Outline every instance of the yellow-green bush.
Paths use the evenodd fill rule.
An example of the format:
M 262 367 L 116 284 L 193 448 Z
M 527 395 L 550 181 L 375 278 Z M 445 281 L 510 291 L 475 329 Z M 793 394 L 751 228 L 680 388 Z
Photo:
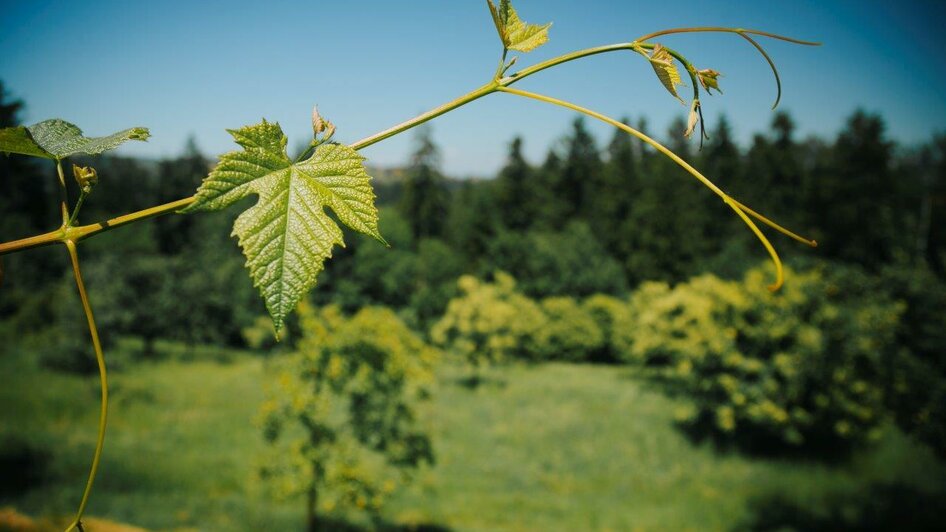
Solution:
M 884 364 L 892 348 L 902 306 L 874 293 L 861 273 L 851 267 L 838 270 L 821 267 L 802 272 L 787 272 L 788 281 L 780 292 L 770 293 L 764 289 L 769 272 L 760 267 L 749 271 L 742 282 L 730 282 L 705 274 L 673 288 L 663 284 L 645 284 L 630 300 L 635 325 L 629 358 L 647 365 L 672 391 L 693 399 L 694 407 L 687 420 L 708 425 L 718 434 L 759 441 L 778 441 L 795 446 L 859 441 L 868 436 L 882 416 L 884 393 L 881 377 Z
M 605 347 L 605 336 L 590 312 L 572 298 L 562 297 L 545 298 L 541 303 L 541 308 L 546 317 L 546 325 L 536 334 L 536 352 L 533 357 L 543 360 L 585 361 L 590 359 Z
M 365 308 L 349 318 L 333 305 L 318 311 L 303 303 L 299 310 L 301 336 L 297 351 L 283 359 L 273 390 L 261 413 L 264 435 L 271 444 L 271 455 L 260 470 L 281 495 L 307 494 L 309 502 L 323 511 L 346 507 L 376 513 L 386 498 L 407 477 L 405 471 L 434 459 L 429 439 L 416 419 L 415 404 L 429 395 L 429 388 L 434 383 L 433 367 L 440 354 L 420 340 L 390 309 L 374 307 Z
M 464 357 L 475 367 L 514 358 L 534 359 L 538 356 L 537 337 L 546 326 L 547 320 L 539 305 L 516 290 L 515 280 L 507 274 L 497 273 L 492 284 L 483 282 L 471 276 L 462 276 L 457 283 L 462 295 L 450 301 L 445 314 L 431 329 L 431 338 L 434 343 Z
M 592 360 L 600 362 L 619 362 L 629 357 L 630 347 L 633 340 L 633 323 L 631 310 L 629 304 L 617 298 L 601 294 L 597 294 L 586 299 L 582 304 L 583 309 L 588 312 L 597 325 L 603 336 L 603 344 L 600 350 L 592 356 Z

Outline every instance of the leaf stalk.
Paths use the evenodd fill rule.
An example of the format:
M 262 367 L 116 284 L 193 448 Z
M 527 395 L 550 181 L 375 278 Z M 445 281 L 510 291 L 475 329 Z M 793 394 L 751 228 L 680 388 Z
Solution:
M 94 481 L 98 470 L 102 453 L 107 425 L 108 395 L 107 368 L 92 310 L 81 272 L 75 241 L 67 239 L 65 244 L 69 253 L 74 274 L 80 298 L 87 321 L 99 371 L 101 394 L 101 405 L 97 440 L 86 486 L 74 520 L 64 531 L 69 532 L 74 529 L 82 530 L 81 519 L 86 508 Z

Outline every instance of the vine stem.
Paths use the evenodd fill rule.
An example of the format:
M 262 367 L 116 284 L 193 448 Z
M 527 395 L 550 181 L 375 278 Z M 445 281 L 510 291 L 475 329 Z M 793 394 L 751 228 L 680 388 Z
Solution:
M 585 49 L 558 56 L 524 69 L 509 76 L 496 79 L 462 96 L 406 121 L 385 130 L 359 140 L 349 146 L 356 150 L 359 150 L 403 132 L 480 98 L 497 91 L 500 86 L 508 86 L 534 74 L 561 64 L 585 57 L 610 52 L 632 49 L 632 43 L 619 43 Z M 178 200 L 89 225 L 73 227 L 64 226 L 56 230 L 22 239 L 0 243 L 0 256 L 27 249 L 49 245 L 70 240 L 76 242 L 99 233 L 147 218 L 175 212 L 186 207 L 195 201 L 195 195 Z M 63 192 L 65 188 L 65 181 L 62 175 L 61 165 L 57 165 Z M 69 216 L 65 213 L 64 222 L 68 222 Z
M 819 42 L 801 40 L 769 32 L 751 29 L 718 27 L 688 27 L 686 28 L 674 28 L 651 33 L 640 37 L 638 41 L 645 41 L 660 36 L 687 33 L 731 33 L 740 36 L 753 46 L 763 57 L 770 67 L 776 82 L 777 94 L 775 101 L 771 109 L 777 108 L 781 97 L 781 83 L 780 76 L 774 62 L 762 46 L 754 39 L 750 35 L 762 36 L 800 45 L 811 46 L 821 46 Z M 674 55 L 679 61 L 686 63 L 682 57 Z
M 748 34 L 769 37 L 798 44 L 815 45 L 820 43 L 799 40 L 758 30 L 718 27 L 697 27 L 665 30 L 647 35 L 633 42 L 624 42 L 584 49 L 561 55 L 525 68 L 508 76 L 498 77 L 473 91 L 404 122 L 359 140 L 349 146 L 357 151 L 417 126 L 482 97 L 501 90 L 531 75 L 568 62 L 595 55 L 638 48 L 653 49 L 654 45 L 641 41 L 658 36 L 679 33 L 706 32 L 736 33 L 748 39 Z M 86 226 L 69 227 L 67 223 L 69 218 L 65 198 L 63 204 L 64 222 L 63 227 L 50 232 L 0 244 L 0 255 L 70 240 L 76 242 L 102 232 L 147 218 L 175 212 L 188 206 L 196 200 L 195 195 Z M 696 82 L 692 67 L 681 54 L 668 50 L 675 58 L 683 63 L 691 77 L 696 95 Z M 61 189 L 65 195 L 65 185 L 61 165 L 57 163 Z
M 68 205 L 68 196 L 66 184 L 61 161 L 57 159 L 56 161 L 56 165 L 60 194 L 60 207 L 62 218 L 63 227 L 69 226 L 70 215 Z
M 795 44 L 811 46 L 820 46 L 821 42 L 807 41 L 793 38 L 765 31 L 741 28 L 717 27 L 705 26 L 707 27 L 696 27 L 674 28 L 658 31 L 639 37 L 637 41 L 646 41 L 661 36 L 674 34 L 691 33 L 725 33 L 748 34 L 767 37 Z
M 80 194 L 75 207 L 73 210 L 71 215 L 66 223 L 66 227 L 72 227 L 76 221 L 78 217 L 79 212 L 88 194 L 88 193 L 83 190 Z
M 82 530 L 81 519 L 86 508 L 99 465 L 104 443 L 107 424 L 108 398 L 107 368 L 92 310 L 81 273 L 75 241 L 68 239 L 64 242 L 69 253 L 74 274 L 79 294 L 87 321 L 98 366 L 100 378 L 101 396 L 101 406 L 97 441 L 86 487 L 84 492 L 74 520 L 64 531 L 69 532 L 74 529 Z
M 507 87 L 499 87 L 499 91 L 542 102 L 566 108 L 586 115 L 618 128 L 648 144 L 683 168 L 721 198 L 729 207 L 733 209 L 758 238 L 770 255 L 776 267 L 776 282 L 768 287 L 772 292 L 779 289 L 783 283 L 784 276 L 782 263 L 775 249 L 758 227 L 749 217 L 750 215 L 769 226 L 799 241 L 815 247 L 817 243 L 812 240 L 806 239 L 788 230 L 753 210 L 747 208 L 732 198 L 705 176 L 673 152 L 651 137 L 621 122 L 602 114 L 566 101 L 539 94 Z

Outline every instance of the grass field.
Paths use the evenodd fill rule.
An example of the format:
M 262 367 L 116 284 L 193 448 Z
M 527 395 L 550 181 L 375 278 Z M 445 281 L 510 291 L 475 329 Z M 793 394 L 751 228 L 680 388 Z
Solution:
M 420 473 L 411 488 L 396 496 L 384 514 L 392 526 L 434 525 L 453 530 L 726 530 L 746 528 L 781 515 L 805 528 L 837 529 L 837 522 L 859 524 L 904 518 L 895 512 L 940 503 L 946 493 L 946 465 L 890 428 L 876 445 L 843 463 L 753 458 L 690 442 L 672 423 L 678 405 L 621 368 L 560 364 L 495 370 L 485 384 L 473 389 L 459 384 L 463 373 L 450 365 L 443 366 L 436 398 L 423 409 L 434 439 L 438 464 Z M 88 511 L 91 515 L 158 530 L 302 530 L 302 501 L 273 501 L 253 473 L 264 444 L 254 420 L 267 377 L 265 360 L 237 354 L 232 362 L 193 361 L 140 364 L 114 375 L 110 427 L 101 471 Z M 12 355 L 0 358 L 0 445 L 0 454 L 16 448 L 42 466 L 31 490 L 10 490 L 11 478 L 5 479 L 0 504 L 33 516 L 62 516 L 72 511 L 80 497 L 95 436 L 98 380 L 40 371 Z

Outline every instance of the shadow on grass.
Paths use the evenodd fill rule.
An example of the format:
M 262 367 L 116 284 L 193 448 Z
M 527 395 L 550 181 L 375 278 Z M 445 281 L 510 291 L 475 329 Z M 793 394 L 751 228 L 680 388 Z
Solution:
M 891 483 L 874 485 L 855 494 L 846 493 L 829 497 L 813 507 L 804 507 L 781 496 L 769 496 L 760 498 L 750 503 L 750 518 L 733 529 L 737 531 L 764 532 L 774 531 L 839 532 L 855 531 L 874 532 L 900 530 L 915 532 L 924 531 L 945 530 L 941 510 L 946 504 L 946 492 L 926 493 L 908 485 Z
M 477 374 L 473 374 L 457 378 L 454 382 L 459 386 L 471 390 L 476 390 L 482 388 L 489 388 L 502 389 L 507 386 L 507 381 L 501 378 Z
M 335 517 L 319 515 L 318 522 L 308 528 L 308 532 L 424 532 L 450 532 L 453 530 L 442 525 L 430 524 L 401 525 L 381 520 L 375 520 L 370 526 L 355 524 Z
M 51 454 L 46 448 L 14 435 L 8 435 L 0 434 L 0 497 L 14 496 L 19 495 L 41 484 L 47 479 Z
M 691 443 L 698 444 L 710 442 L 717 451 L 726 452 L 735 451 L 750 457 L 767 459 L 808 460 L 830 465 L 840 465 L 846 463 L 859 447 L 852 442 L 840 441 L 832 434 L 827 434 L 822 437 L 817 434 L 808 434 L 804 444 L 792 445 L 780 438 L 763 430 L 755 430 L 751 427 L 741 427 L 737 433 L 724 433 L 717 428 L 715 421 L 710 415 L 704 415 L 695 420 L 676 423 L 677 429 L 684 434 Z

